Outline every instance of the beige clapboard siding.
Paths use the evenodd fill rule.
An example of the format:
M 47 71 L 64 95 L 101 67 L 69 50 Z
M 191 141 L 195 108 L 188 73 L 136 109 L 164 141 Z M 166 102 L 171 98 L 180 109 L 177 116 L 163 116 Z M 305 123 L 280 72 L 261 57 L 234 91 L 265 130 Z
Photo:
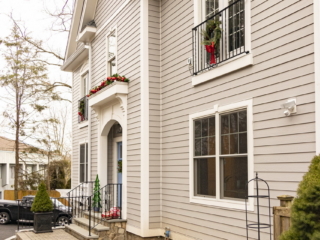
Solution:
M 80 72 L 80 68 L 78 68 L 73 74 L 73 97 L 74 101 L 72 103 L 72 127 L 73 131 L 72 146 L 72 174 L 71 179 L 72 177 L 72 188 L 76 187 L 79 183 L 79 169 L 80 149 L 80 142 L 83 142 L 88 141 L 88 129 L 87 127 L 80 129 L 78 129 L 78 100 L 82 97 L 80 94 L 80 83 L 81 79 Z
M 185 64 L 186 58 L 191 56 L 191 29 L 193 25 L 193 1 L 161 1 L 161 50 L 162 120 L 162 170 L 162 222 L 163 226 L 169 226 L 172 230 L 201 239 L 244 239 L 245 234 L 244 221 L 244 212 L 205 206 L 189 203 L 189 175 L 188 145 L 189 127 L 188 116 L 193 113 L 210 109 L 215 104 L 224 105 L 247 99 L 253 98 L 255 171 L 261 172 L 261 176 L 270 183 L 272 205 L 279 205 L 276 195 L 289 194 L 294 195 L 299 181 L 306 170 L 311 159 L 315 152 L 314 117 L 314 85 L 312 1 L 273 1 L 252 1 L 252 52 L 254 56 L 254 65 L 195 87 L 191 86 L 190 75 Z M 298 114 L 289 118 L 284 117 L 280 105 L 290 97 L 296 97 L 298 104 Z M 191 8 L 191 13 L 182 20 L 173 12 L 188 12 Z M 264 220 L 267 213 L 266 202 L 262 201 L 262 213 Z
M 125 76 L 130 79 L 128 99 L 128 147 L 127 157 L 128 163 L 128 173 L 129 173 L 127 182 L 128 186 L 128 224 L 138 227 L 140 226 L 140 135 L 140 79 L 139 74 L 140 70 L 139 61 L 139 38 L 139 1 L 131 1 L 126 6 L 117 16 L 117 17 L 108 24 L 92 42 L 92 86 L 98 85 L 106 76 L 106 68 L 107 64 L 106 53 L 106 42 L 107 34 L 112 28 L 117 27 L 117 42 L 118 52 L 117 61 L 118 73 Z M 126 0 L 116 1 L 101 1 L 98 2 L 95 20 L 98 28 L 99 29 Z M 93 120 L 91 140 L 92 138 L 92 163 L 95 167 L 92 170 L 92 174 L 96 174 L 97 170 L 97 155 L 98 123 L 95 118 L 93 111 L 92 116 Z
M 152 0 L 149 3 L 149 60 L 149 71 L 149 133 L 150 131 L 149 140 L 149 182 L 150 180 L 149 189 L 149 225 L 150 229 L 155 228 L 160 228 L 161 224 L 160 199 L 160 169 L 161 171 L 160 164 L 160 125 L 160 1 Z

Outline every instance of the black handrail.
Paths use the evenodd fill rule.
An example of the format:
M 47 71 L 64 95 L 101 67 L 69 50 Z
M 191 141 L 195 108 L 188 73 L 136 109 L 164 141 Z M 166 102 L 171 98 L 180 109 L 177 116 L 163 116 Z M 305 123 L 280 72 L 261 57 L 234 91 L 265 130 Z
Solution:
M 110 183 L 99 189 L 99 191 L 94 192 L 88 199 L 89 205 L 88 209 L 89 213 L 88 212 L 89 218 L 89 236 L 91 236 L 91 230 L 99 224 L 104 219 L 108 220 L 109 219 L 122 219 L 122 184 L 118 183 Z M 98 207 L 93 206 L 93 200 L 95 193 L 96 193 L 100 192 L 100 196 L 101 200 L 100 205 L 101 207 L 96 208 Z M 91 224 L 92 214 L 94 219 L 95 224 L 92 227 Z M 100 221 L 97 221 L 97 216 L 101 216 L 101 217 Z M 94 213 L 91 212 L 94 211 Z
M 192 60 L 193 70 L 193 75 L 196 75 L 200 73 L 211 69 L 218 66 L 218 64 L 222 63 L 245 53 L 250 53 L 246 51 L 245 40 L 245 0 L 238 0 L 231 4 L 227 7 L 212 16 L 193 28 L 192 33 L 193 56 Z M 218 23 L 221 30 L 221 36 L 219 44 L 210 46 L 210 45 L 205 46 L 203 43 L 204 38 L 202 34 L 206 29 L 207 24 L 214 20 Z M 211 38 L 214 38 L 214 31 L 211 31 Z

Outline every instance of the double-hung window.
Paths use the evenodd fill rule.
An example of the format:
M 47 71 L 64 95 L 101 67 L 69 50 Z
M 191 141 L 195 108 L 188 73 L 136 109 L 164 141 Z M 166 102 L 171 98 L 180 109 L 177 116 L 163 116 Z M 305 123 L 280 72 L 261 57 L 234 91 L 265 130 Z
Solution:
M 83 143 L 85 144 L 80 144 L 80 174 L 79 178 L 80 182 L 87 182 L 88 180 L 88 143 Z
M 249 178 L 253 176 L 252 167 L 252 116 L 251 101 L 244 101 L 234 105 L 220 107 L 215 109 L 190 115 L 190 202 L 207 204 L 240 209 L 244 209 L 244 202 L 249 190 L 246 185 Z
M 107 40 L 107 74 L 108 76 L 112 76 L 113 74 L 117 73 L 117 61 L 116 57 L 117 53 L 116 44 L 116 30 L 114 30 L 108 35 Z

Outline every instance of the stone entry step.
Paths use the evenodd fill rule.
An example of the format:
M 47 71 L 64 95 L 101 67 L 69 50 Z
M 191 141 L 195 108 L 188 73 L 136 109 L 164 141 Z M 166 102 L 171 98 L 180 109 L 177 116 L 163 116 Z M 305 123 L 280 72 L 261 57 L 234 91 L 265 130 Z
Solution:
M 74 236 L 78 239 L 80 240 L 93 239 L 99 239 L 99 236 L 93 233 L 92 232 L 90 237 L 89 234 L 88 230 L 85 229 L 77 225 L 73 224 L 69 225 L 66 225 L 65 227 L 65 231 L 70 234 Z
M 99 238 L 101 238 L 107 236 L 107 232 L 108 232 L 110 228 L 108 227 L 97 223 L 92 220 L 91 221 L 91 233 L 93 233 L 99 236 Z M 85 218 L 76 218 L 73 220 L 75 224 L 83 228 L 88 231 L 89 231 L 89 220 Z

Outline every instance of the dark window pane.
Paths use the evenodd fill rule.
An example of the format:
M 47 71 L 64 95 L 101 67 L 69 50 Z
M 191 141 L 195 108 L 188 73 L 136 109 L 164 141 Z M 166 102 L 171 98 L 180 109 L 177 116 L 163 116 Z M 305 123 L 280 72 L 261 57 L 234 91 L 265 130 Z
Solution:
M 221 158 L 221 165 L 220 163 L 221 169 L 221 198 L 235 198 L 244 199 L 247 194 L 246 189 L 246 184 L 248 180 L 247 175 L 248 175 L 247 166 L 247 157 L 230 157 L 226 158 Z
M 230 133 L 233 133 L 238 132 L 238 113 L 234 113 L 230 114 Z
M 202 157 L 204 155 L 208 155 L 208 138 L 201 138 L 201 143 L 202 155 L 201 153 Z
M 81 144 L 83 145 L 80 145 L 80 163 L 84 163 L 85 161 L 85 144 Z
M 231 134 L 230 137 L 230 154 L 234 154 L 238 153 L 238 134 Z
M 239 135 L 239 153 L 247 153 L 247 133 L 242 133 L 240 134 Z
M 215 117 L 211 117 L 213 118 L 209 118 L 209 136 L 214 136 L 215 134 Z
M 195 194 L 200 195 L 204 195 L 215 196 L 216 194 L 216 186 L 215 171 L 216 173 L 215 166 L 215 158 L 210 158 L 208 159 L 196 159 L 195 162 L 195 170 L 196 168 L 195 175 L 195 182 L 196 180 L 195 189 Z
M 194 122 L 194 126 L 195 130 L 194 133 L 196 138 L 199 137 L 201 137 L 201 120 L 197 120 L 195 121 Z
M 80 182 L 84 182 L 84 164 L 80 164 Z
M 221 116 L 221 134 L 225 134 L 229 133 L 229 115 L 225 115 Z
M 215 155 L 215 137 L 209 137 L 209 144 L 208 142 L 209 153 L 207 154 L 211 155 Z
M 239 132 L 243 132 L 247 131 L 247 112 L 245 111 L 241 111 L 243 112 L 239 112 Z
M 85 162 L 87 165 L 88 161 L 88 143 L 86 143 L 85 146 Z
M 208 119 L 206 118 L 207 119 L 202 119 L 202 137 L 208 136 Z
M 229 135 L 225 135 L 227 136 L 221 136 L 221 154 L 229 154 Z
M 195 156 L 200 156 L 201 154 L 201 139 L 195 139 Z

